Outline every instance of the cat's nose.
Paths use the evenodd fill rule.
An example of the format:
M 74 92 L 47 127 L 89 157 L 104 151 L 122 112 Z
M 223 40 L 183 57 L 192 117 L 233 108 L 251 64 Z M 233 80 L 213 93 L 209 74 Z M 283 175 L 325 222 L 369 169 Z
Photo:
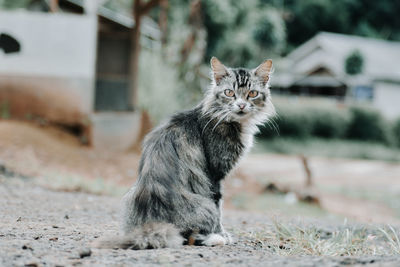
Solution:
M 246 104 L 242 103 L 237 105 L 239 106 L 239 107 L 242 111 L 246 106 Z

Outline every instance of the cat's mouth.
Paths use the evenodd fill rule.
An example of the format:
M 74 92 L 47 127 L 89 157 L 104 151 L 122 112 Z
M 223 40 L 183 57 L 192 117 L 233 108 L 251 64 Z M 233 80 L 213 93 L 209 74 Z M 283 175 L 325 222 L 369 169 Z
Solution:
M 242 116 L 246 115 L 248 113 L 242 112 L 244 111 L 241 111 L 237 112 L 237 115 Z

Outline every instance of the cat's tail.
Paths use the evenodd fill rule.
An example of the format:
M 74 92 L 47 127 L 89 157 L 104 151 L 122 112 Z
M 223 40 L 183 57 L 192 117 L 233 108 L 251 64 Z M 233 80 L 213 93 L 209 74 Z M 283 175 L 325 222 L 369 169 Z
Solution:
M 122 236 L 108 237 L 102 238 L 94 242 L 92 245 L 97 248 L 106 248 L 115 249 L 119 248 L 124 249 L 131 249 L 138 250 L 145 249 L 168 248 L 177 248 L 183 245 L 184 239 L 180 234 L 178 229 L 172 224 L 166 223 L 150 223 L 134 228 L 131 232 Z

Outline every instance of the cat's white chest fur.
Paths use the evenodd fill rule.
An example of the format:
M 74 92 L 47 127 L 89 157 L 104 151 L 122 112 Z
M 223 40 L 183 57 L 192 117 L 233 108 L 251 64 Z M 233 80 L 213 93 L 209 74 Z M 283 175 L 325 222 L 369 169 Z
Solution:
M 250 150 L 253 145 L 254 139 L 254 135 L 255 134 L 251 133 L 243 132 L 245 133 L 241 133 L 241 141 L 244 147 L 243 155 L 247 154 Z
M 242 130 L 240 138 L 242 143 L 244 147 L 243 155 L 250 151 L 250 150 L 253 145 L 254 139 L 254 135 L 257 133 L 258 129 L 258 128 L 255 123 L 251 120 L 247 120 L 243 122 L 242 123 Z

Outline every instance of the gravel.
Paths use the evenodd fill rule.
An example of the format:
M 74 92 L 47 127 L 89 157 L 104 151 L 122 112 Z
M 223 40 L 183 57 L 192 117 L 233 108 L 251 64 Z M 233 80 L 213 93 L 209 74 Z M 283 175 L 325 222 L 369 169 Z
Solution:
M 274 255 L 249 235 L 240 235 L 241 232 L 249 233 L 271 226 L 271 220 L 267 215 L 256 213 L 233 211 L 226 211 L 224 215 L 224 223 L 228 231 L 232 232 L 237 241 L 234 245 L 210 248 L 206 247 L 186 246 L 180 249 L 165 249 L 136 251 L 128 250 L 112 250 L 91 248 L 91 242 L 100 236 L 116 234 L 118 229 L 118 216 L 119 198 L 107 196 L 94 195 L 78 192 L 61 192 L 53 191 L 37 186 L 28 178 L 0 178 L 0 266 L 128 266 L 132 265 L 143 266 L 163 265 L 184 266 L 229 266 L 233 265 L 244 266 L 339 266 L 343 265 L 360 266 L 368 265 L 377 266 L 400 266 L 400 258 L 394 257 L 369 256 L 363 257 L 319 257 L 313 256 L 291 257 L 285 257 Z

